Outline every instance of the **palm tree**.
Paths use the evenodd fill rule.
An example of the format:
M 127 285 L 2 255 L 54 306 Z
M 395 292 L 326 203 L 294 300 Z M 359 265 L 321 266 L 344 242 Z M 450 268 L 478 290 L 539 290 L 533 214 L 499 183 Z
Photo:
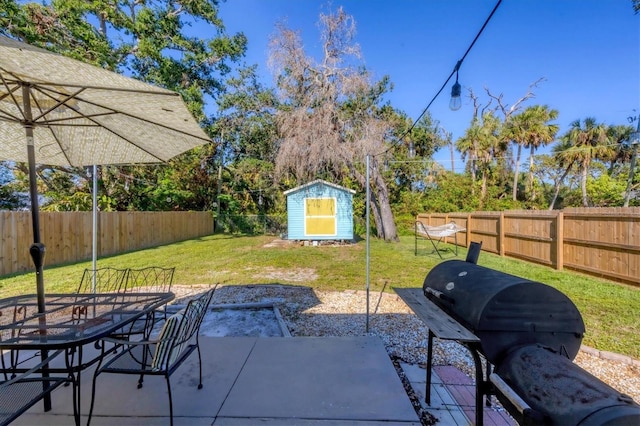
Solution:
M 471 176 L 472 184 L 475 184 L 476 178 L 476 162 L 478 154 L 478 147 L 481 136 L 481 127 L 478 119 L 474 118 L 471 123 L 471 126 L 466 130 L 465 135 L 457 140 L 456 145 L 457 150 L 461 153 L 461 157 L 463 161 L 468 157 L 468 161 L 467 168 L 469 169 Z M 474 186 L 472 186 L 472 194 L 474 194 Z
M 519 174 L 519 170 L 521 154 L 523 143 L 526 138 L 527 116 L 523 113 L 510 117 L 505 124 L 503 132 L 503 138 L 514 143 L 517 147 L 515 156 L 514 167 L 514 173 L 512 193 L 512 198 L 515 202 L 517 199 L 517 193 Z
M 528 187 L 531 194 L 531 198 L 535 199 L 535 193 L 533 192 L 534 158 L 535 150 L 550 143 L 554 140 L 559 128 L 557 124 L 549 124 L 550 121 L 557 119 L 558 115 L 558 111 L 547 106 L 536 105 L 529 107 L 519 114 L 512 117 L 506 124 L 503 136 L 509 140 L 513 141 L 517 147 L 515 163 L 513 186 L 513 200 L 517 200 L 517 193 L 519 174 L 519 167 L 522 147 L 530 148 L 530 163 L 528 179 Z
M 633 130 L 634 130 L 632 126 L 624 125 L 613 125 L 608 127 L 608 132 L 611 144 L 609 158 L 603 159 L 609 163 L 609 175 L 613 175 L 615 169 L 617 164 L 620 165 L 630 162 L 632 150 L 630 144 L 627 143 Z
M 609 147 L 609 137 L 606 125 L 596 122 L 596 118 L 588 117 L 582 122 L 578 120 L 573 121 L 570 125 L 570 129 L 562 136 L 562 140 L 568 147 L 564 155 L 567 159 L 571 158 L 578 163 L 581 177 L 582 205 L 588 208 L 587 186 L 588 170 L 593 159 L 604 158 L 608 155 Z
M 554 181 L 554 194 L 549 206 L 550 211 L 554 209 L 560 190 L 562 184 L 571 170 L 574 168 L 577 159 L 573 154 L 570 143 L 563 137 L 560 142 L 552 147 L 553 157 L 560 168 L 564 169 L 564 171 L 560 177 Z
M 476 154 L 479 160 L 482 175 L 481 194 L 480 198 L 483 205 L 486 199 L 488 185 L 488 180 L 490 173 L 491 166 L 495 160 L 501 157 L 504 153 L 504 148 L 502 140 L 499 136 L 502 124 L 499 118 L 491 112 L 485 112 L 482 117 L 482 124 L 480 129 L 478 149 Z
M 558 111 L 554 109 L 550 109 L 547 105 L 542 106 L 537 105 L 526 109 L 530 112 L 532 118 L 531 123 L 525 143 L 525 147 L 530 148 L 530 163 L 528 181 L 529 189 L 531 196 L 531 200 L 535 199 L 535 195 L 533 182 L 534 172 L 534 155 L 536 150 L 542 146 L 550 144 L 555 138 L 559 129 L 559 125 L 548 123 L 558 118 Z

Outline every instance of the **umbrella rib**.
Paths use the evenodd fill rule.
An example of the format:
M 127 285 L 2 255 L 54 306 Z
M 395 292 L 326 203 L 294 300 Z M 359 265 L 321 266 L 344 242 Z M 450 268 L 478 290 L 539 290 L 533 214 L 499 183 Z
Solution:
M 37 85 L 31 86 L 42 94 L 55 101 L 57 103 L 43 112 L 36 98 L 34 98 L 36 104 L 41 112 L 41 114 L 35 118 L 34 117 L 34 122 L 40 119 L 50 112 L 62 106 L 68 107 L 65 102 L 78 97 L 76 96 L 86 89 L 81 89 L 72 94 L 68 94 L 49 89 L 49 90 L 53 92 L 64 96 L 64 99 L 57 99 L 49 94 L 49 93 L 39 86 Z
M 83 84 L 77 84 L 70 82 L 58 82 L 48 81 L 30 82 L 18 76 L 14 73 L 0 66 L 0 70 L 4 73 L 11 75 L 13 79 L 7 79 L 7 81 L 19 84 L 25 83 L 36 86 L 41 86 L 45 87 L 50 86 L 98 90 L 138 93 L 144 93 L 171 96 L 176 96 L 180 97 L 179 93 L 162 88 L 153 86 L 151 84 L 115 73 L 112 74 L 116 75 L 125 79 L 132 80 L 140 84 L 148 87 L 148 89 L 125 88 L 114 86 L 89 85 Z
M 7 90 L 7 94 L 3 96 L 0 100 L 1 101 L 5 100 L 7 97 L 11 97 L 12 101 L 17 107 L 20 112 L 23 116 L 23 118 L 21 118 L 3 110 L 0 110 L 0 112 L 7 117 L 9 117 L 16 121 L 22 121 L 24 118 L 24 112 L 20 104 L 16 99 L 13 93 L 20 88 L 19 82 L 15 87 L 11 88 L 8 82 L 2 74 L 0 74 L 0 78 L 4 86 Z
M 98 104 L 94 102 L 78 97 L 77 99 L 82 102 L 101 108 L 112 111 L 112 114 L 118 114 L 149 124 L 160 127 L 167 130 L 208 142 L 211 140 L 205 137 L 198 136 L 188 132 L 173 128 L 158 122 L 146 119 L 142 117 L 133 115 L 128 113 L 124 111 Z M 95 115 L 84 115 L 81 111 L 76 111 L 79 115 L 93 122 L 96 122 L 90 118 Z M 100 115 L 110 115 L 107 113 L 103 113 Z M 165 108 L 162 109 L 171 112 Z M 101 126 L 100 122 L 96 124 Z M 96 115 L 97 116 L 101 114 Z
M 120 114 L 124 116 L 156 126 L 160 127 L 167 130 L 208 142 L 211 140 L 207 137 L 203 137 L 165 125 L 161 123 L 130 114 L 121 110 L 112 107 L 108 107 L 91 101 L 76 95 L 83 91 L 83 90 L 92 88 L 95 89 L 96 87 L 87 86 L 74 94 L 73 98 L 93 106 L 111 111 L 116 114 Z M 169 93 L 161 92 L 120 89 L 108 89 L 104 88 L 104 90 L 141 93 L 181 97 L 178 93 L 172 92 Z M 79 110 L 74 109 L 75 112 L 82 117 L 92 121 L 90 117 L 102 115 L 108 115 L 108 113 L 104 113 L 93 115 L 85 115 Z M 42 91 L 39 83 L 35 87 Z M 38 119 L 42 118 L 46 113 L 46 112 L 38 117 Z M 66 85 L 70 87 L 78 87 L 71 85 Z M 61 121 L 65 119 L 59 119 L 56 121 Z M 100 123 L 96 123 L 97 125 L 101 125 Z
M 13 79 L 8 79 L 0 73 L 3 85 L 7 88 L 8 94 L 21 112 L 23 112 L 13 93 L 18 87 L 10 89 L 9 83 L 20 85 L 27 84 L 54 100 L 56 99 L 46 92 L 51 91 L 65 96 L 64 100 L 58 101 L 58 105 L 48 109 L 31 121 L 34 123 L 42 118 L 58 106 L 71 99 L 75 99 L 88 104 L 109 110 L 122 115 L 154 125 L 167 130 L 204 141 L 209 142 L 209 138 L 200 136 L 149 120 L 129 114 L 125 112 L 111 107 L 107 107 L 87 100 L 77 95 L 88 89 L 133 93 L 141 93 L 182 98 L 179 93 L 170 91 L 166 89 L 148 90 L 107 87 L 103 86 L 80 85 L 69 83 L 60 83 L 46 82 L 34 83 L 26 82 L 10 72 L 1 67 L 0 69 L 13 76 Z M 81 89 L 71 95 L 51 89 L 49 86 L 76 88 Z M 15 116 L 5 111 L 0 110 L 0 114 L 16 121 L 23 121 L 19 116 Z M 74 109 L 80 116 L 92 121 L 90 115 L 84 115 L 79 111 Z M 48 119 L 43 122 L 39 122 L 46 124 L 50 122 Z M 62 121 L 65 119 L 56 119 L 56 121 Z M 143 85 L 148 83 L 140 82 Z
M 157 159 L 162 162 L 164 160 L 160 158 L 156 155 L 146 149 L 141 147 L 130 139 L 120 134 L 114 130 L 99 123 L 93 120 L 92 116 L 84 115 L 80 111 L 76 111 L 79 115 L 91 122 L 92 122 L 98 127 L 99 127 L 123 140 L 141 150 L 148 154 L 150 156 Z M 58 138 L 52 128 L 50 128 L 51 132 L 54 136 L 57 142 Z M 113 114 L 118 114 L 118 111 L 113 111 Z
M 15 80 L 8 79 L 9 82 L 18 83 L 25 83 L 36 86 L 49 87 L 49 86 L 58 87 L 64 87 L 95 90 L 114 91 L 132 93 L 140 93 L 176 97 L 180 97 L 179 93 L 160 88 L 154 88 L 157 90 L 149 89 L 145 89 L 125 88 L 114 86 L 87 85 L 64 82 L 56 82 L 48 81 L 30 82 L 15 76 L 14 74 L 0 67 L 1 70 L 14 76 Z M 130 78 L 130 79 L 153 88 L 150 84 Z
M 52 130 L 54 129 L 49 129 L 51 130 L 51 134 L 55 141 L 57 146 L 61 149 L 62 154 L 69 165 L 71 162 L 66 150 L 67 149 L 64 149 L 57 134 Z
M 64 117 L 52 119 L 48 119 L 40 122 L 39 123 L 46 126 L 56 126 L 79 127 L 95 127 L 100 125 L 98 124 L 91 124 L 73 123 L 69 123 L 70 121 L 77 120 L 84 118 L 88 119 L 92 118 L 117 114 L 117 112 L 104 112 L 106 113 L 87 114 L 80 117 Z

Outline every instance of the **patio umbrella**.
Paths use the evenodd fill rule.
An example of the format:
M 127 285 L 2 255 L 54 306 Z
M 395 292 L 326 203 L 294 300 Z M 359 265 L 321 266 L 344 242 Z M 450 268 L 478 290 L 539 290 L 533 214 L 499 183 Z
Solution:
M 36 164 L 64 166 L 79 166 L 162 162 L 194 147 L 210 141 L 188 111 L 179 94 L 157 87 L 5 37 L 0 35 L 0 159 L 28 163 L 33 231 L 33 243 L 29 250 L 36 268 L 38 304 L 39 313 L 45 310 L 43 271 L 44 246 L 40 239 L 38 196 L 36 182 Z

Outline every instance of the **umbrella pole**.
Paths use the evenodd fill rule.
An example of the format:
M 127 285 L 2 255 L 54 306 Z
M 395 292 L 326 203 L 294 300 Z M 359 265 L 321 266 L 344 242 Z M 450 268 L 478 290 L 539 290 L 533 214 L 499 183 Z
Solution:
M 31 210 L 32 216 L 33 232 L 34 242 L 30 248 L 30 253 L 36 269 L 37 296 L 38 312 L 41 313 L 45 312 L 44 286 L 43 271 L 43 264 L 45 253 L 45 246 L 41 242 L 40 231 L 38 198 L 37 185 L 35 166 L 35 156 L 33 142 L 33 127 L 26 127 L 27 139 L 27 144 L 29 167 L 29 174 L 30 194 L 32 206 Z
M 93 272 L 92 277 L 92 292 L 95 293 L 96 291 L 96 284 L 97 276 L 96 278 L 97 260 L 97 185 L 98 181 L 97 174 L 97 165 L 93 164 L 92 177 L 93 181 L 92 190 L 92 266 Z
M 30 253 L 36 269 L 37 295 L 38 313 L 45 313 L 43 269 L 43 264 L 45 252 L 45 246 L 41 243 L 39 216 L 39 208 L 36 171 L 33 127 L 34 127 L 31 107 L 30 102 L 30 87 L 26 84 L 22 86 L 22 91 L 25 121 L 24 126 L 26 134 L 30 193 L 33 234 L 33 243 L 30 248 Z
M 25 122 L 24 126 L 26 134 L 29 176 L 29 180 L 33 233 L 34 242 L 30 248 L 30 254 L 33 260 L 36 270 L 37 297 L 38 313 L 45 313 L 45 307 L 43 266 L 45 251 L 45 245 L 41 242 L 39 216 L 39 210 L 35 156 L 32 113 L 30 102 L 30 89 L 28 85 L 23 85 L 22 90 Z M 40 334 L 46 333 L 46 316 L 42 314 L 39 318 Z M 46 393 L 43 400 L 44 406 L 44 411 L 51 411 L 51 401 L 50 394 Z M 48 364 L 43 364 L 41 373 L 44 378 L 49 377 L 49 373 Z M 48 350 L 41 350 L 41 358 L 43 362 L 48 358 Z M 43 389 L 47 384 L 43 383 Z

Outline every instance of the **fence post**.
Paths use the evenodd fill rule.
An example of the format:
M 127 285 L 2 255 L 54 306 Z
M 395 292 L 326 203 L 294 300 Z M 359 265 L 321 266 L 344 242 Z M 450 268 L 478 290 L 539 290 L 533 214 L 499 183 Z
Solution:
M 564 232 L 564 221 L 563 212 L 557 212 L 556 221 L 556 233 L 555 237 L 556 245 L 556 270 L 563 270 L 563 248 L 564 244 L 563 240 Z
M 500 212 L 498 226 L 498 248 L 500 256 L 504 257 L 505 255 L 504 242 L 504 212 Z
M 471 213 L 468 213 L 467 215 L 466 228 L 466 244 L 467 248 L 470 247 L 471 240 L 471 217 L 472 217 Z

